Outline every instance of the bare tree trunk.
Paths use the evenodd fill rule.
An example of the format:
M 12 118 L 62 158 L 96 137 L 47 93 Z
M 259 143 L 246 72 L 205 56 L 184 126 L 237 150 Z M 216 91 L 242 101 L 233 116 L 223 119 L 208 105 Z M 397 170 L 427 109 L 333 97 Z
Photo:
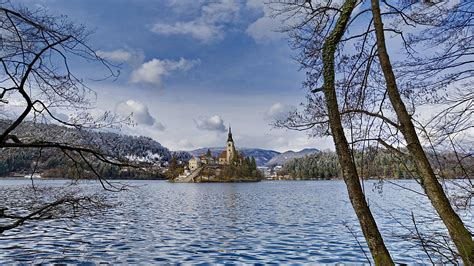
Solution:
M 401 125 L 401 131 L 407 143 L 407 147 L 415 162 L 421 176 L 423 187 L 432 204 L 440 217 L 446 226 L 452 239 L 458 250 L 465 264 L 470 265 L 474 265 L 474 245 L 471 234 L 464 225 L 461 219 L 453 209 L 448 199 L 445 194 L 441 185 L 438 181 L 434 172 L 423 149 L 410 116 L 406 109 L 405 105 L 401 98 L 386 47 L 385 42 L 383 24 L 380 11 L 379 0 L 371 0 L 372 10 L 377 41 L 378 51 L 378 55 L 383 73 L 385 77 L 388 95 Z
M 335 80 L 334 59 L 336 48 L 344 33 L 352 12 L 356 4 L 356 0 L 346 0 L 342 8 L 342 11 L 335 25 L 335 27 L 325 42 L 323 48 L 323 67 L 324 85 L 323 90 L 328 111 L 329 122 L 337 153 L 341 166 L 343 178 L 346 184 L 350 200 L 360 223 L 363 233 L 376 265 L 393 265 L 392 259 L 385 245 L 374 218 L 366 201 L 365 196 L 362 190 L 357 172 L 342 125 L 335 88 Z

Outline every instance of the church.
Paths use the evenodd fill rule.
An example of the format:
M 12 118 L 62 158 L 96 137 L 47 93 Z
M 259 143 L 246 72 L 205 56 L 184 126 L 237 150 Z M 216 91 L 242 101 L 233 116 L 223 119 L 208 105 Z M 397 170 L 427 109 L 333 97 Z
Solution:
M 228 165 L 236 158 L 237 154 L 231 131 L 231 127 L 229 126 L 227 141 L 225 149 L 220 154 L 217 159 L 213 158 L 211 154 L 203 154 L 198 157 L 194 157 L 189 160 L 188 165 L 189 170 L 193 171 L 200 167 L 204 164 L 214 164 L 218 163 L 220 165 Z
M 229 126 L 228 136 L 227 141 L 226 149 L 223 151 L 221 153 L 218 158 L 219 160 L 219 164 L 226 165 L 230 164 L 230 163 L 234 158 L 236 154 L 236 151 L 234 143 L 232 136 L 231 127 Z

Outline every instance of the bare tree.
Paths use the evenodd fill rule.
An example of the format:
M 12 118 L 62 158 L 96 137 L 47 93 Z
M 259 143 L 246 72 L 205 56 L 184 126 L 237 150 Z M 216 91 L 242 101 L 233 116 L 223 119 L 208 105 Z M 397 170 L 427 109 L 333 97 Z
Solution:
M 362 5 L 350 18 L 336 49 L 334 82 L 336 90 L 334 98 L 340 102 L 339 112 L 344 131 L 348 135 L 351 152 L 364 150 L 380 147 L 398 157 L 402 163 L 408 159 L 415 162 L 416 168 L 405 165 L 407 172 L 425 188 L 430 199 L 436 198 L 435 210 L 441 204 L 446 211 L 443 220 L 455 221 L 455 225 L 446 227 L 455 227 L 462 239 L 455 240 L 459 253 L 471 252 L 472 236 L 452 208 L 437 178 L 417 135 L 427 131 L 427 125 L 416 121 L 416 115 L 420 113 L 420 105 L 435 104 L 450 104 L 444 93 L 448 86 L 462 84 L 465 93 L 461 100 L 451 102 L 452 106 L 440 113 L 459 114 L 448 121 L 441 121 L 442 114 L 430 121 L 437 126 L 430 126 L 447 139 L 462 131 L 471 128 L 472 105 L 469 100 L 472 96 L 472 68 L 464 66 L 472 64 L 472 1 L 462 1 L 458 4 L 453 4 L 448 1 L 401 1 L 394 3 L 383 1 L 385 8 L 378 14 L 390 21 L 377 29 L 373 7 L 366 8 Z M 323 43 L 331 37 L 327 25 L 334 26 L 340 11 L 337 6 L 317 1 L 292 1 L 282 3 L 283 8 L 276 8 L 276 15 L 287 14 L 288 20 L 304 21 L 288 27 L 293 46 L 299 53 L 296 58 L 307 73 L 307 81 L 303 84 L 310 89 L 303 112 L 293 112 L 287 119 L 275 122 L 277 126 L 300 130 L 312 130 L 313 135 L 333 134 L 329 109 L 323 104 L 327 99 L 325 88 Z M 400 59 L 392 68 L 400 83 L 396 91 L 386 88 L 387 65 L 382 63 L 383 50 L 377 42 L 384 33 L 398 39 L 402 49 L 397 55 Z M 363 155 L 356 169 L 360 177 L 364 177 L 367 160 Z M 464 187 L 469 197 L 473 194 L 468 172 L 464 171 L 470 185 Z M 470 156 L 469 151 L 460 155 L 459 162 L 463 169 L 461 162 Z M 425 134 L 427 143 L 433 142 L 432 134 Z M 337 16 L 331 16 L 324 8 L 334 11 Z M 452 108 L 461 106 L 463 110 L 455 112 Z M 325 97 L 316 94 L 323 91 Z M 427 52 L 427 46 L 434 49 Z
M 69 158 L 79 173 L 83 169 L 92 172 L 105 190 L 123 190 L 123 186 L 113 184 L 102 177 L 95 167 L 96 161 L 120 167 L 132 166 L 127 160 L 101 151 L 99 147 L 92 147 L 75 142 L 71 139 L 63 138 L 54 132 L 45 132 L 39 137 L 21 131 L 20 125 L 26 122 L 41 123 L 48 122 L 83 130 L 103 127 L 116 126 L 127 120 L 108 112 L 98 117 L 89 112 L 92 106 L 91 96 L 95 95 L 83 79 L 73 73 L 70 57 L 90 63 L 105 70 L 105 74 L 98 79 L 112 78 L 118 76 L 115 68 L 98 55 L 87 43 L 89 33 L 84 26 L 71 23 L 64 17 L 54 17 L 41 10 L 31 11 L 25 8 L 19 8 L 7 1 L 0 4 L 1 63 L 0 72 L 0 109 L 7 112 L 7 126 L 0 130 L 0 152 L 9 149 L 36 149 L 40 151 L 48 149 L 56 149 Z M 30 213 L 22 214 L 26 208 L 21 211 L 13 209 L 1 209 L 0 218 L 11 222 L 0 225 L 0 232 L 19 226 L 26 221 L 50 217 L 53 212 L 58 214 L 58 209 L 64 210 L 64 206 L 71 206 L 73 210 L 85 204 L 89 206 L 99 202 L 95 197 L 70 193 L 35 206 Z M 58 114 L 64 112 L 70 117 L 66 119 Z M 15 112 L 14 106 L 20 106 L 21 111 Z
M 287 127 L 308 129 L 317 126 L 328 126 L 334 141 L 344 180 L 346 184 L 350 200 L 357 216 L 363 233 L 376 265 L 390 265 L 394 263 L 385 245 L 374 218 L 367 203 L 359 178 L 356 166 L 343 127 L 336 88 L 335 55 L 351 18 L 352 13 L 358 2 L 354 0 L 346 0 L 342 6 L 333 5 L 329 2 L 325 4 L 308 1 L 303 2 L 285 3 L 281 11 L 292 16 L 299 16 L 301 11 L 304 16 L 301 23 L 298 23 L 288 31 L 295 41 L 295 45 L 303 50 L 300 61 L 304 67 L 317 72 L 309 74 L 312 82 L 315 74 L 317 81 L 321 76 L 323 81 L 322 86 L 312 90 L 313 94 L 322 90 L 324 97 L 319 97 L 315 101 L 310 95 L 311 107 L 315 107 L 317 112 L 311 112 L 315 115 L 308 118 L 308 122 L 301 124 L 301 120 L 305 119 L 297 114 L 280 124 Z M 307 85 L 313 88 L 314 83 Z
M 378 56 L 383 73 L 385 78 L 387 91 L 390 100 L 401 126 L 400 129 L 401 133 L 406 140 L 408 151 L 416 164 L 422 180 L 423 187 L 432 204 L 440 217 L 446 226 L 453 241 L 466 265 L 474 264 L 474 244 L 471 234 L 452 207 L 437 178 L 419 139 L 410 115 L 401 97 L 391 62 L 386 48 L 384 28 L 379 4 L 379 0 L 371 0 L 372 7 L 372 11 L 377 42 Z
M 13 188 L 1 188 L 0 190 L 10 208 L 0 208 L 0 217 L 2 224 L 0 227 L 0 235 L 5 231 L 13 229 L 20 226 L 29 221 L 34 221 L 56 219 L 66 219 L 83 218 L 100 213 L 104 210 L 112 207 L 115 205 L 109 202 L 107 196 L 103 193 L 88 193 L 76 187 L 71 187 L 67 188 L 61 187 L 54 187 L 22 186 L 21 189 Z

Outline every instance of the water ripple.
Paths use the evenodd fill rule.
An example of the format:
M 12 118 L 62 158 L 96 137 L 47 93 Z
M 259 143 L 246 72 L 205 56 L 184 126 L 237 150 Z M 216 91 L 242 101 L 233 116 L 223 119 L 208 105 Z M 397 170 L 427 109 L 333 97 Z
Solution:
M 172 184 L 160 181 L 136 181 L 132 184 L 138 186 L 129 191 L 110 195 L 117 201 L 123 202 L 122 206 L 110 209 L 102 215 L 85 219 L 70 221 L 47 221 L 28 223 L 21 228 L 5 232 L 0 238 L 0 263 L 64 263 L 77 264 L 116 263 L 171 263 L 182 262 L 205 263 L 336 263 L 363 264 L 368 262 L 353 234 L 357 236 L 367 254 L 368 252 L 346 192 L 344 183 L 339 181 L 288 182 L 265 182 L 249 184 Z M 368 191 L 369 202 L 376 202 L 378 208 L 372 207 L 389 249 L 397 261 L 402 263 L 427 262 L 424 253 L 417 244 L 397 237 L 403 230 L 393 217 L 410 225 L 409 215 L 394 206 L 401 206 L 405 209 L 427 217 L 434 215 L 426 199 L 412 194 L 400 195 L 408 192 L 386 187 L 383 194 Z M 19 181 L 0 181 L 0 185 L 18 185 Z M 416 186 L 414 182 L 404 181 L 409 183 L 404 185 Z M 473 219 L 465 221 L 472 227 Z M 393 209 L 389 216 L 385 210 Z

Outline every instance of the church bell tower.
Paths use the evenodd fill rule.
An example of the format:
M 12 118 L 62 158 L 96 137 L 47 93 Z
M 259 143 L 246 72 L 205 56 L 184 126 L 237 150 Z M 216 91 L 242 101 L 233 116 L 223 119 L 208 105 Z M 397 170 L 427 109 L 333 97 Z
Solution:
M 228 164 L 230 164 L 235 155 L 235 149 L 234 142 L 232 136 L 231 127 L 229 126 L 228 136 L 226 150 L 226 159 Z

